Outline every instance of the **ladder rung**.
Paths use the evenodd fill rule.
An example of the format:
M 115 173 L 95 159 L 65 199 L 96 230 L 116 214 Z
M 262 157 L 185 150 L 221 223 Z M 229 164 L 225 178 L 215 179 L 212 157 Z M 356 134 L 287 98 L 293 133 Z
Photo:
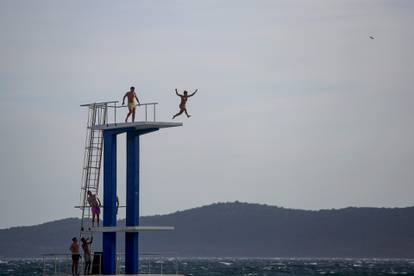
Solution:
M 100 167 L 88 166 L 86 167 L 83 168 L 85 169 L 89 169 L 87 168 L 92 169 L 100 169 Z
M 89 190 L 93 189 L 91 190 L 95 190 L 99 187 L 95 185 L 90 185 L 88 186 Z
M 88 185 L 89 189 L 97 189 L 98 188 L 97 185 L 89 185 L 89 187 Z
M 87 187 L 81 187 L 81 190 L 90 190 L 97 191 L 97 188 L 99 187 L 94 186 L 91 186 Z
M 89 187 L 96 187 L 96 185 L 89 185 Z M 89 181 L 92 182 L 97 182 L 95 180 L 93 181 Z
M 101 147 L 95 147 L 91 146 L 93 147 L 86 147 L 85 149 L 89 150 L 92 149 L 99 149 L 100 151 Z
M 91 158 L 87 161 L 92 162 L 96 162 L 100 160 L 99 155 L 93 155 L 95 156 L 91 156 Z

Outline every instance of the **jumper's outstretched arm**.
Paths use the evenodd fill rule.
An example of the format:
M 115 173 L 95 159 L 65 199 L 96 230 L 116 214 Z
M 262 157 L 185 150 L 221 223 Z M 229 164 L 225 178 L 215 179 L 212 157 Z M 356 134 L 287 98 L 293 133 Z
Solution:
M 179 94 L 177 89 L 175 89 L 175 91 L 176 95 L 181 97 L 182 95 Z
M 125 103 L 125 98 L 127 97 L 127 93 L 126 93 L 123 98 L 122 103 L 123 106 Z
M 190 97 L 194 95 L 195 95 L 198 90 L 197 88 L 192 94 L 188 95 L 188 97 Z

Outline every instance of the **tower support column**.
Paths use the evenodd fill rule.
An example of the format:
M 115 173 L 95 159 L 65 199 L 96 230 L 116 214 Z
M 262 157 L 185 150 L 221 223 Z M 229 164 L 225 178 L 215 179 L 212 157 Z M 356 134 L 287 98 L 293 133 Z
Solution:
M 117 163 L 117 133 L 110 131 L 103 131 L 104 143 L 104 183 L 103 218 L 103 227 L 116 226 L 117 223 L 116 218 L 116 198 L 117 190 L 116 181 L 117 175 L 116 171 Z M 105 232 L 103 235 L 103 274 L 108 275 L 116 274 L 116 232 Z
M 127 153 L 126 176 L 126 226 L 139 226 L 139 165 L 140 143 L 140 135 L 141 133 L 135 130 L 129 130 L 127 133 Z M 127 232 L 125 235 L 125 274 L 139 274 L 139 234 L 136 232 Z

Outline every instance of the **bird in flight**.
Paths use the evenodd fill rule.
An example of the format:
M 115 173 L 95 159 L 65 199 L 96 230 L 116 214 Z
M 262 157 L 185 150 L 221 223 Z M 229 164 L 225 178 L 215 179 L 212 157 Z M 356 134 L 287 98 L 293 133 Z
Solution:
M 376 39 L 372 36 L 369 36 L 370 39 Z

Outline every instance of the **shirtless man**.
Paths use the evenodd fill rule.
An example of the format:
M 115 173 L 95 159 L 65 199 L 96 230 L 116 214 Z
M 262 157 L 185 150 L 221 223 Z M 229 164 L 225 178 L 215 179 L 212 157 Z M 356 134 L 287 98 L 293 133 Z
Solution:
M 91 240 L 87 239 L 86 240 L 83 236 L 81 239 L 83 252 L 84 252 L 84 275 L 90 275 L 91 259 L 91 252 L 90 245 L 92 244 L 93 238 L 92 236 Z
M 129 99 L 128 100 L 128 106 L 129 112 L 125 120 L 126 123 L 128 119 L 131 114 L 132 114 L 132 122 L 134 122 L 135 118 L 135 113 L 137 104 L 135 103 L 135 99 L 137 102 L 139 106 L 140 103 L 135 92 L 134 93 L 135 89 L 134 87 L 131 87 L 129 91 L 125 94 L 123 98 L 122 105 L 126 104 L 125 103 L 125 98 Z
M 87 194 L 87 200 L 92 209 L 92 227 L 94 226 L 95 218 L 96 216 L 97 226 L 99 226 L 99 219 L 101 202 L 100 202 L 99 198 L 90 191 L 88 191 Z
M 72 257 L 72 265 L 71 269 L 72 271 L 72 275 L 78 275 L 78 266 L 80 257 L 79 246 L 76 236 L 72 239 L 72 243 L 69 249 L 70 249 Z
M 184 111 L 188 118 L 192 116 L 190 115 L 189 115 L 186 109 L 186 103 L 189 97 L 192 97 L 198 90 L 197 88 L 193 93 L 188 95 L 188 93 L 185 89 L 184 91 L 184 95 L 180 95 L 177 90 L 176 88 L 175 90 L 176 94 L 181 98 L 181 101 L 179 106 L 180 110 L 179 112 L 172 117 L 172 119 L 176 119 L 174 118 L 180 115 L 181 115 Z

